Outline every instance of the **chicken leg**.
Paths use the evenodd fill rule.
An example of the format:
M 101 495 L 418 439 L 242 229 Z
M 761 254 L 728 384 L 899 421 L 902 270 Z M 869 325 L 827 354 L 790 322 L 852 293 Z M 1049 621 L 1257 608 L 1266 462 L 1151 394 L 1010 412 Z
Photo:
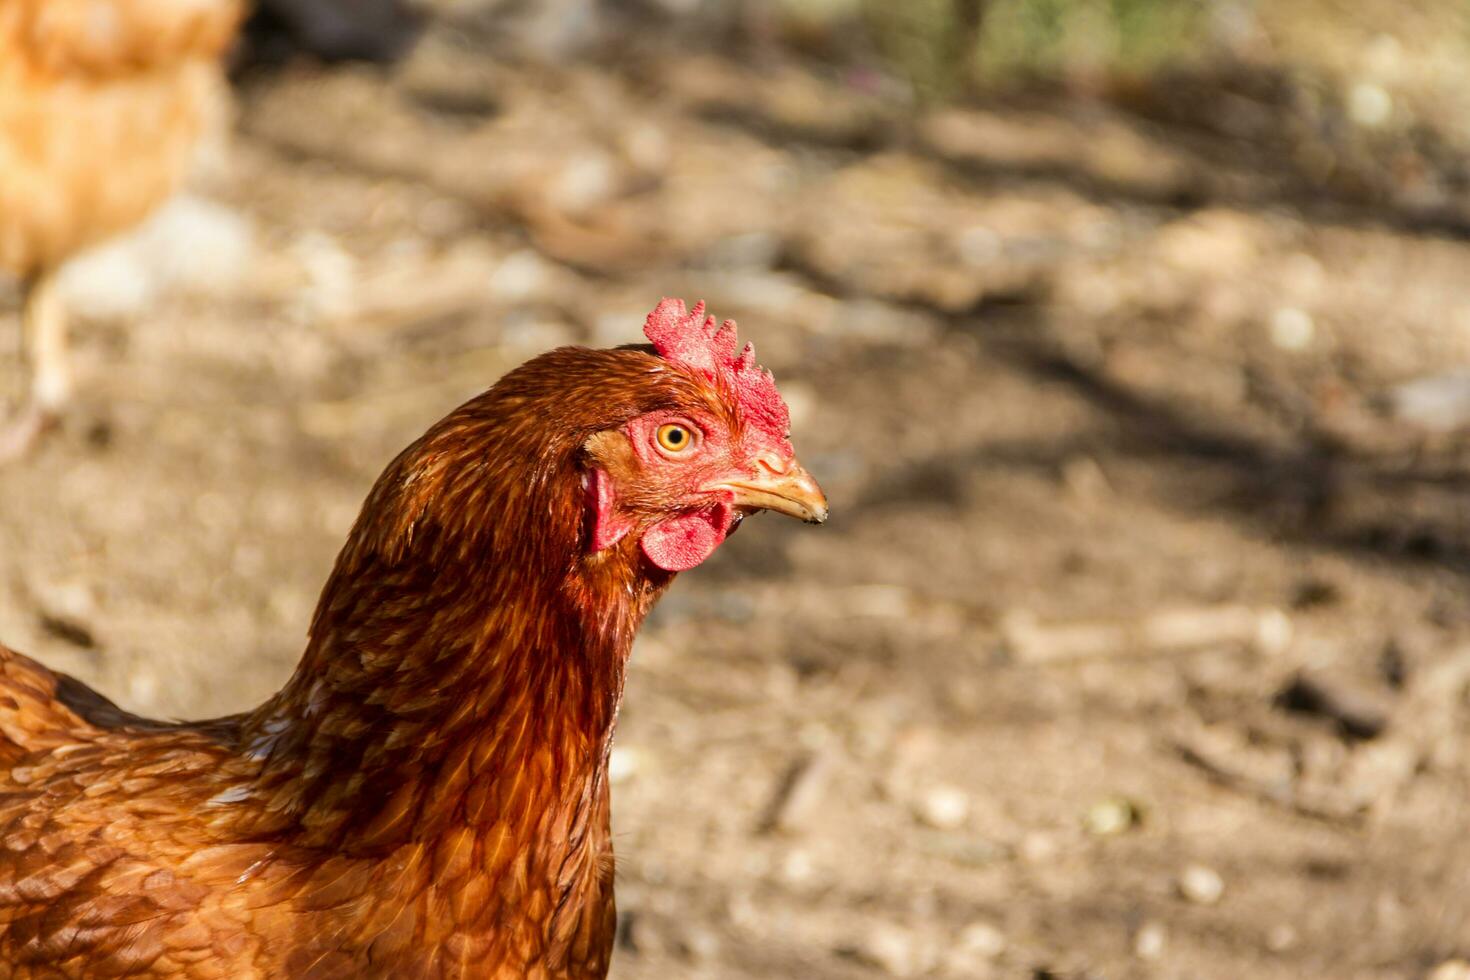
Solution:
M 40 274 L 26 284 L 22 315 L 23 339 L 23 355 L 26 361 L 29 389 L 26 402 L 13 419 L 0 428 L 0 464 L 14 460 L 26 454 L 45 430 L 54 425 L 71 394 L 72 382 L 67 353 L 66 319 L 53 270 Z

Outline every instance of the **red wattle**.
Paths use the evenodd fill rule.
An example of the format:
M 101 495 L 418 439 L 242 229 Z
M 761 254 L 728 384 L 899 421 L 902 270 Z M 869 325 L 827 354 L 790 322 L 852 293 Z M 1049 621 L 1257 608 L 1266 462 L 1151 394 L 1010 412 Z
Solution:
M 654 565 L 666 571 L 677 572 L 689 570 L 706 560 L 725 539 L 732 521 L 731 509 L 723 504 L 714 508 L 680 515 L 656 524 L 643 534 L 641 544 L 644 554 Z

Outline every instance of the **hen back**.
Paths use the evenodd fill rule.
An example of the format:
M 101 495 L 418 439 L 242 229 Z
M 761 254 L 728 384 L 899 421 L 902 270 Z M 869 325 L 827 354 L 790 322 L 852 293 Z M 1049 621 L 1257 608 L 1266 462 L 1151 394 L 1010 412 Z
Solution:
M 0 269 L 25 279 L 54 268 L 70 255 L 137 222 L 179 185 L 189 168 L 200 136 L 225 115 L 227 103 L 220 60 L 243 14 L 241 0 L 0 0 Z
M 0 789 L 0 973 L 9 978 L 125 976 L 149 969 L 178 977 L 254 976 L 238 927 L 249 919 L 241 909 L 226 919 L 226 896 L 208 895 L 186 869 L 158 862 L 158 853 L 183 855 L 199 846 L 208 826 L 180 818 L 205 805 L 209 787 L 229 770 L 221 744 L 229 739 L 230 720 L 195 726 L 160 724 L 133 716 L 72 678 L 51 671 L 24 656 L 0 646 L 0 771 L 9 770 Z M 225 928 L 170 929 L 168 925 L 186 912 Z M 130 795 L 169 782 L 177 791 L 139 797 Z M 231 872 L 214 868 L 213 879 Z

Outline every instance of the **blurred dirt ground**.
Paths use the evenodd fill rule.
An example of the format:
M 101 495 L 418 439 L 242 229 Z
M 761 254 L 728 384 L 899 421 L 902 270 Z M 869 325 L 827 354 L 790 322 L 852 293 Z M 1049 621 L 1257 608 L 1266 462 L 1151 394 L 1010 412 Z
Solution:
M 625 342 L 660 295 L 681 295 L 739 320 L 792 402 L 797 446 L 832 498 L 834 519 L 816 530 L 764 518 L 677 584 L 639 640 L 617 743 L 615 805 L 623 927 L 615 977 L 1419 978 L 1470 952 L 1470 854 L 1466 854 L 1470 659 L 1470 456 L 1456 432 L 1416 428 L 1387 410 L 1394 387 L 1470 360 L 1470 234 L 1392 202 L 1316 191 L 1291 162 L 1228 136 L 1133 117 L 1094 102 L 1044 99 L 922 112 L 897 108 L 866 80 L 698 50 L 553 70 L 487 61 L 471 36 L 437 33 L 397 72 L 299 70 L 246 85 L 229 165 L 143 237 L 168 258 L 141 271 L 124 253 L 73 277 L 81 409 L 32 462 L 0 473 L 0 637 L 142 712 L 197 717 L 244 709 L 278 687 L 295 662 L 317 591 L 372 479 L 426 425 L 527 357 L 557 344 Z

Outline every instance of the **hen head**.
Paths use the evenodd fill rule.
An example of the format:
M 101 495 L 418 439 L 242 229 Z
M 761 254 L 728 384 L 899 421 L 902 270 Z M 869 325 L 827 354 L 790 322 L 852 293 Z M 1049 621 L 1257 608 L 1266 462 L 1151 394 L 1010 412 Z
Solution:
M 679 376 L 665 403 L 640 412 L 617 427 L 595 433 L 583 444 L 588 464 L 584 476 L 591 516 L 589 550 L 598 554 L 632 534 L 648 561 L 667 572 L 687 571 L 707 559 L 747 514 L 767 509 L 817 524 L 827 519 L 827 501 L 816 482 L 797 460 L 789 438 L 789 413 L 769 373 L 755 365 L 753 347 L 738 348 L 734 320 L 718 325 L 700 303 L 690 312 L 680 300 L 666 299 L 648 316 L 644 331 L 660 361 L 657 369 Z

